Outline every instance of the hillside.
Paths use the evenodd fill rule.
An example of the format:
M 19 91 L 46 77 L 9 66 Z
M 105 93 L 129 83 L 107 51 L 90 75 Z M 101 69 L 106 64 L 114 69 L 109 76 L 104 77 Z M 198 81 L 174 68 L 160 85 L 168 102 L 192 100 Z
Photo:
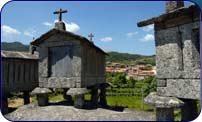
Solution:
M 12 42 L 10 43 L 6 42 L 2 42 L 1 45 L 2 50 L 15 51 L 25 51 L 25 52 L 29 51 L 29 45 L 25 45 L 19 42 Z
M 120 53 L 118 52 L 108 52 L 109 56 L 107 56 L 106 60 L 112 62 L 117 62 L 127 64 L 148 64 L 155 65 L 155 55 L 149 56 L 147 56 L 136 54 Z
M 108 52 L 109 56 L 106 57 L 106 61 L 115 62 L 117 62 L 127 64 L 148 64 L 155 65 L 155 58 L 154 54 L 153 56 L 147 56 L 136 54 L 121 53 L 117 52 Z M 19 42 L 10 42 L 12 43 L 5 42 L 0 43 L 2 44 L 2 50 L 15 51 L 29 51 L 29 45 L 25 45 Z

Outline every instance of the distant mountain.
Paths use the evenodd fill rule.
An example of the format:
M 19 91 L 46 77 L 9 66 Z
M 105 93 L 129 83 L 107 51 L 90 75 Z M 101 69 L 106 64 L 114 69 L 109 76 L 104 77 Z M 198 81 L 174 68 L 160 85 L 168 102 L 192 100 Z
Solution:
M 25 45 L 19 42 L 2 42 L 1 44 L 1 48 L 2 50 L 13 51 L 21 51 L 28 52 L 29 50 L 29 45 Z
M 106 60 L 112 62 L 117 62 L 127 64 L 148 64 L 155 65 L 155 55 L 149 56 L 142 55 L 136 54 L 121 53 L 117 52 L 108 52 L 109 56 L 106 57 Z
M 148 64 L 155 65 L 155 55 L 150 56 L 146 56 L 137 54 L 119 53 L 120 52 L 108 52 L 109 56 L 106 57 L 106 61 L 115 62 L 117 62 L 127 64 Z M 23 51 L 28 52 L 29 50 L 29 45 L 25 45 L 19 42 L 9 42 L 11 43 L 6 42 L 2 42 L 1 44 L 2 50 L 15 51 Z

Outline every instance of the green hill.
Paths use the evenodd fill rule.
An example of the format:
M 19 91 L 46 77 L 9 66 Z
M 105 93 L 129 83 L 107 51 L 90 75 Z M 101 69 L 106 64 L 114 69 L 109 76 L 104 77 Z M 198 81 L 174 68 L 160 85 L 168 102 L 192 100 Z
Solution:
M 1 48 L 2 50 L 13 51 L 23 51 L 28 52 L 29 50 L 29 45 L 25 45 L 19 42 L 2 42 L 1 44 Z
M 112 62 L 117 62 L 127 64 L 148 64 L 155 65 L 155 55 L 149 56 L 142 55 L 136 54 L 121 53 L 117 52 L 108 52 L 109 56 L 107 56 L 106 60 Z
M 108 52 L 109 56 L 106 57 L 106 61 L 115 62 L 117 62 L 127 64 L 148 64 L 155 65 L 155 55 L 150 56 L 146 56 L 137 54 L 119 53 L 120 52 Z M 19 42 L 9 42 L 11 43 L 6 42 L 2 42 L 1 44 L 2 50 L 15 51 L 27 51 L 25 52 L 29 51 L 29 45 L 25 45 Z

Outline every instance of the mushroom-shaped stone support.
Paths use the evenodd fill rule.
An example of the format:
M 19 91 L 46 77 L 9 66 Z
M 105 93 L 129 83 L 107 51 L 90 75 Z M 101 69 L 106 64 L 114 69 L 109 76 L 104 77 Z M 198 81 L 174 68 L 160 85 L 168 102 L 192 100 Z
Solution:
M 148 96 L 144 98 L 144 103 L 147 104 L 151 105 L 156 106 L 156 119 L 157 121 L 170 120 L 168 121 L 174 120 L 174 108 L 176 108 L 180 107 L 184 105 L 183 101 L 179 100 L 178 98 L 172 97 L 166 97 L 157 95 L 157 93 L 155 92 L 153 92 L 148 95 Z
M 66 94 L 68 95 L 75 96 L 74 104 L 75 108 L 79 108 L 80 109 L 84 107 L 84 94 L 88 93 L 91 91 L 85 88 L 70 88 L 67 92 Z
M 34 89 L 31 93 L 33 95 L 37 95 L 37 99 L 39 107 L 40 106 L 44 106 L 48 105 L 48 94 L 53 92 L 51 90 L 47 88 L 42 88 L 38 87 Z

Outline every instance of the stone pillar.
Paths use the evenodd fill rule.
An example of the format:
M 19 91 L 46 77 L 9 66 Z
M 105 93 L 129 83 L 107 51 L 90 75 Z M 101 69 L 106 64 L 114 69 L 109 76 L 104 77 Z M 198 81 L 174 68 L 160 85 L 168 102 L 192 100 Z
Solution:
M 48 94 L 37 94 L 37 99 L 39 107 L 40 106 L 44 106 L 48 105 Z
M 92 88 L 91 93 L 91 103 L 93 108 L 97 108 L 98 102 L 98 88 Z
M 196 119 L 198 115 L 197 108 L 197 104 L 196 100 L 184 99 L 183 102 L 184 102 L 184 106 L 181 107 L 181 115 L 182 121 L 191 121 L 195 119 L 195 117 Z
M 156 107 L 156 120 L 159 121 L 174 121 L 174 109 L 172 108 L 166 108 Z
M 9 112 L 8 107 L 8 98 L 3 96 L 2 99 L 2 103 L 1 108 L 2 106 L 1 110 L 2 114 L 7 114 Z
M 31 103 L 30 102 L 30 97 L 29 92 L 23 92 L 24 105 L 27 104 Z
M 106 85 L 104 84 L 103 83 L 100 87 L 100 105 L 103 107 L 107 105 L 106 94 Z
M 68 95 L 66 94 L 69 89 L 70 88 L 64 88 L 66 89 L 62 89 L 64 90 L 63 94 L 63 98 L 68 101 L 71 102 L 72 100 L 72 99 L 71 95 Z
M 78 94 L 80 95 L 75 95 L 74 106 L 75 108 L 79 108 L 80 109 L 84 107 L 84 94 Z

